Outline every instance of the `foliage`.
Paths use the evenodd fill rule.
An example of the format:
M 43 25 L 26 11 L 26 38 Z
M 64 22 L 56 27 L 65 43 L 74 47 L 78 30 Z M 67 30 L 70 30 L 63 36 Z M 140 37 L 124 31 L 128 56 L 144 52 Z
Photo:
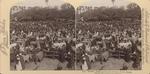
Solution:
M 45 20 L 43 21 L 50 20 L 57 20 L 64 19 L 62 20 L 66 19 L 70 19 L 74 20 L 75 16 L 75 11 L 73 6 L 67 3 L 66 3 L 62 5 L 60 9 L 57 7 L 52 8 L 48 7 L 31 7 L 27 9 L 25 9 L 13 14 L 11 14 L 11 20 L 15 20 L 17 18 L 18 21 L 37 21 L 42 20 L 40 21 Z
M 140 21 L 141 17 L 141 11 L 140 7 L 136 4 L 134 3 L 130 3 L 132 4 L 127 5 L 126 9 L 125 7 L 100 7 L 93 9 L 88 10 L 80 14 L 79 15 L 78 19 L 79 18 L 83 17 L 85 20 L 86 21 L 95 21 L 110 20 L 120 20 L 124 19 L 122 20 L 126 19 L 130 20 L 128 19 L 132 20 L 135 19 L 139 19 Z

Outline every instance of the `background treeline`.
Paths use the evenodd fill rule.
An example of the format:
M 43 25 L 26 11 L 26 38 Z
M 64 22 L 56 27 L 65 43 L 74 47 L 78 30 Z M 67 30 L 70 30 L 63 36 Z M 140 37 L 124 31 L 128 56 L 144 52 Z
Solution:
M 96 21 L 111 20 L 136 20 L 134 19 L 139 20 L 141 20 L 141 11 L 140 7 L 136 4 L 135 3 L 131 3 L 125 7 L 114 7 L 116 6 L 112 7 L 97 7 L 93 9 L 90 9 L 82 13 L 80 13 L 78 18 L 81 19 L 79 18 L 83 18 L 85 22 L 86 21 Z
M 23 9 L 17 12 L 10 15 L 11 21 L 17 20 L 18 21 L 41 21 L 45 20 L 44 21 L 50 20 L 54 21 L 52 20 L 68 20 L 66 19 L 74 20 L 75 18 L 75 10 L 73 6 L 67 3 L 64 4 L 59 7 L 52 7 L 54 8 L 46 7 L 31 7 L 27 9 Z M 125 7 L 98 7 L 90 9 L 85 9 L 87 10 L 77 15 L 78 16 L 77 18 L 78 20 L 82 18 L 86 21 L 95 21 L 112 20 L 123 20 L 127 19 L 128 20 L 132 20 L 136 19 L 141 20 L 141 11 L 140 7 L 136 4 L 135 3 L 131 3 Z M 79 11 L 83 11 L 83 7 L 81 10 L 77 10 L 77 12 Z M 11 12 L 15 11 L 12 8 Z
M 26 9 L 25 8 L 19 9 L 21 10 L 15 13 L 12 13 L 16 11 L 12 9 L 14 8 L 11 9 L 11 16 L 10 14 L 11 21 L 17 21 L 15 20 L 20 21 L 43 21 L 43 20 L 45 21 L 50 20 L 54 21 L 55 20 L 65 20 L 67 19 L 74 20 L 75 16 L 75 10 L 73 6 L 67 3 L 64 4 L 59 7 L 56 7 L 58 6 L 52 8 L 50 7 L 30 7 Z

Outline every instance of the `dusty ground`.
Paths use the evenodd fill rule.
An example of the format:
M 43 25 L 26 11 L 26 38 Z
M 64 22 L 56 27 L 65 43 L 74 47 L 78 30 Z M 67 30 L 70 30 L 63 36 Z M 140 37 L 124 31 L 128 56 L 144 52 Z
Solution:
M 127 63 L 128 62 L 126 62 L 122 59 L 109 58 L 107 62 L 104 62 L 102 65 L 101 63 L 97 61 L 98 62 L 91 63 L 91 70 L 120 70 L 122 68 L 123 64 L 126 64 L 127 65 L 129 70 L 130 70 L 134 69 L 132 68 L 132 64 L 133 62 L 132 61 Z M 63 65 L 63 70 L 67 70 L 67 66 L 66 68 L 67 62 L 61 63 L 56 59 L 44 58 L 39 64 L 38 62 L 36 66 L 36 64 L 32 62 L 28 63 L 25 64 L 25 70 L 55 70 L 57 67 L 59 63 L 60 66 L 60 63 L 62 67 Z M 77 64 L 76 69 L 77 70 L 82 70 L 80 68 L 80 64 Z M 15 65 L 11 64 L 11 70 L 14 70 L 14 66 Z
M 56 59 L 45 58 L 44 57 L 42 61 L 37 63 L 37 66 L 34 62 L 26 63 L 25 66 L 25 70 L 52 70 L 56 69 L 58 64 L 61 64 L 63 67 L 63 69 L 66 69 L 66 66 L 67 62 L 61 63 Z M 14 64 L 11 64 L 11 70 L 14 70 Z
M 103 64 L 101 64 L 101 63 L 97 61 L 98 62 L 91 63 L 91 70 L 118 70 L 122 69 L 123 64 L 125 64 L 129 67 L 127 68 L 131 70 L 134 68 L 132 68 L 132 64 L 133 62 L 132 61 L 127 63 L 128 62 L 126 62 L 122 59 L 109 58 L 107 62 L 103 62 Z M 80 70 L 80 64 L 77 65 L 77 70 Z

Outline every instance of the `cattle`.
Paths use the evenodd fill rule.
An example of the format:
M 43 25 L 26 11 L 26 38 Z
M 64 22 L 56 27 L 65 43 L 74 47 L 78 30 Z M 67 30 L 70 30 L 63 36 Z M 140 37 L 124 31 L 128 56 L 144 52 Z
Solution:
M 40 52 L 39 52 L 36 54 L 37 58 L 38 61 L 42 61 L 44 54 L 41 50 Z
M 93 62 L 94 63 L 98 57 L 98 54 L 91 54 L 93 55 L 88 55 L 90 62 Z
M 22 55 L 22 56 L 24 60 L 24 62 L 30 62 L 31 55 L 29 54 L 24 54 L 26 55 Z

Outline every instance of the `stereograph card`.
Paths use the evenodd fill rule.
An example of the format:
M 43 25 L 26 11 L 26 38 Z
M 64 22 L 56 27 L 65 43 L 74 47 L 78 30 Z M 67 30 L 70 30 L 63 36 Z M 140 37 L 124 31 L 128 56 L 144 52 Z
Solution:
M 27 73 L 38 74 L 45 73 L 43 74 L 56 73 L 60 74 L 63 73 L 77 73 L 81 74 L 84 73 L 91 74 L 89 73 L 100 74 L 150 74 L 149 67 L 150 69 L 150 45 L 149 34 L 150 24 L 149 20 L 150 12 L 150 7 L 149 9 L 150 1 L 148 0 L 92 0 L 0 0 L 0 74 L 25 74 Z

